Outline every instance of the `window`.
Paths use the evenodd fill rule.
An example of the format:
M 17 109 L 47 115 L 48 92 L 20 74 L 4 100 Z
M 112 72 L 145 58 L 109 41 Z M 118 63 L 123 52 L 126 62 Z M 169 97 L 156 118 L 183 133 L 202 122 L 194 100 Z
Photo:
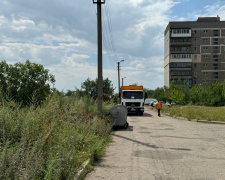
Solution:
M 203 64 L 203 67 L 207 67 L 209 65 L 207 64 Z
M 188 48 L 186 47 L 182 47 L 182 51 L 188 51 Z
M 197 47 L 194 47 L 194 52 L 198 51 L 197 50 Z
M 197 34 L 197 30 L 194 30 L 193 33 L 196 34 Z
M 204 41 L 208 41 L 209 38 L 203 38 Z
M 220 48 L 218 46 L 214 46 L 216 47 L 213 47 L 213 53 L 218 53 L 220 51 L 218 49 Z
M 213 64 L 215 70 L 218 70 L 218 64 Z
M 174 34 L 189 34 L 190 30 L 188 29 L 173 29 L 172 32 Z
M 171 55 L 172 59 L 190 59 L 191 58 L 191 54 L 173 54 Z
M 194 55 L 194 60 L 197 60 L 197 55 Z
M 214 42 L 214 45 L 218 45 L 218 38 L 214 38 L 213 40 L 214 40 L 213 44 Z
M 209 48 L 207 46 L 203 46 L 203 50 L 207 50 Z
M 191 76 L 191 71 L 187 71 L 186 69 L 186 71 L 184 70 L 180 71 L 182 70 L 172 70 L 171 72 L 171 76 Z
M 196 64 L 194 64 L 194 67 L 196 67 Z
M 213 30 L 213 36 L 218 36 L 218 30 Z
M 208 55 L 203 55 L 203 58 L 208 58 Z
M 203 74 L 206 75 L 208 75 L 208 72 L 204 72 Z
M 197 77 L 197 72 L 194 72 L 194 77 Z
M 207 33 L 209 31 L 207 30 L 203 30 L 204 33 Z
M 170 67 L 173 68 L 191 68 L 191 63 L 189 62 L 172 62 L 171 64 L 170 62 Z
M 194 39 L 195 44 L 197 41 L 197 39 Z
M 217 79 L 218 79 L 218 75 L 219 73 L 218 72 L 214 72 L 214 78 Z
M 218 55 L 214 55 L 213 58 L 214 61 L 218 61 Z

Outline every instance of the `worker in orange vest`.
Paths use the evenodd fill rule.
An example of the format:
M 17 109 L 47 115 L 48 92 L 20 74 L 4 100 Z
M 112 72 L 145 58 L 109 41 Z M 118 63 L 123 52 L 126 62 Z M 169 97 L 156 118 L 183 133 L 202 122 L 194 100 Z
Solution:
M 162 107 L 162 106 L 161 102 L 158 101 L 157 105 L 156 103 L 156 108 L 158 111 L 158 115 L 160 118 L 161 114 L 160 116 L 160 111 Z

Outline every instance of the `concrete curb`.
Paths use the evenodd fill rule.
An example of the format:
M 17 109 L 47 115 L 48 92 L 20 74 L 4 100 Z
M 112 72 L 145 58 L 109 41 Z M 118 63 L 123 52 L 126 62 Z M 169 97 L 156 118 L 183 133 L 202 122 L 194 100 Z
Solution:
M 87 174 L 88 170 L 87 167 L 92 161 L 90 157 L 89 159 L 88 159 L 82 164 L 81 169 L 81 171 L 80 169 L 76 175 L 75 174 L 74 180 L 83 180 L 84 179 L 86 174 Z

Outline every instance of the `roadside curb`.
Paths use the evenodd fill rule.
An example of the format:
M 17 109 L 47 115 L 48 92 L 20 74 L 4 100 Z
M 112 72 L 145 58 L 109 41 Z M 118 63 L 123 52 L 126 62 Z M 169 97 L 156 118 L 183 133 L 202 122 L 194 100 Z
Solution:
M 75 174 L 74 180 L 83 180 L 85 177 L 88 171 L 88 170 L 87 166 L 92 162 L 92 158 L 87 159 L 82 165 L 81 168 L 81 171 L 80 169 L 76 175 Z
M 188 119 L 183 117 L 169 116 L 171 115 L 167 113 L 163 113 L 164 115 L 178 119 L 183 120 L 189 121 L 202 123 L 215 124 L 220 124 L 225 125 L 225 122 L 215 121 L 202 120 L 192 119 Z

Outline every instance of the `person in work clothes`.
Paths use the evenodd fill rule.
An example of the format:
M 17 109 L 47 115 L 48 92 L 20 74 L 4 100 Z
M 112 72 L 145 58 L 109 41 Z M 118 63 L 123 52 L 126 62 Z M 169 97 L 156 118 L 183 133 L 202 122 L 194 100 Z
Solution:
M 161 102 L 158 101 L 156 105 L 156 109 L 158 110 L 158 115 L 160 118 L 161 114 L 160 116 L 160 111 L 162 107 L 162 106 Z

